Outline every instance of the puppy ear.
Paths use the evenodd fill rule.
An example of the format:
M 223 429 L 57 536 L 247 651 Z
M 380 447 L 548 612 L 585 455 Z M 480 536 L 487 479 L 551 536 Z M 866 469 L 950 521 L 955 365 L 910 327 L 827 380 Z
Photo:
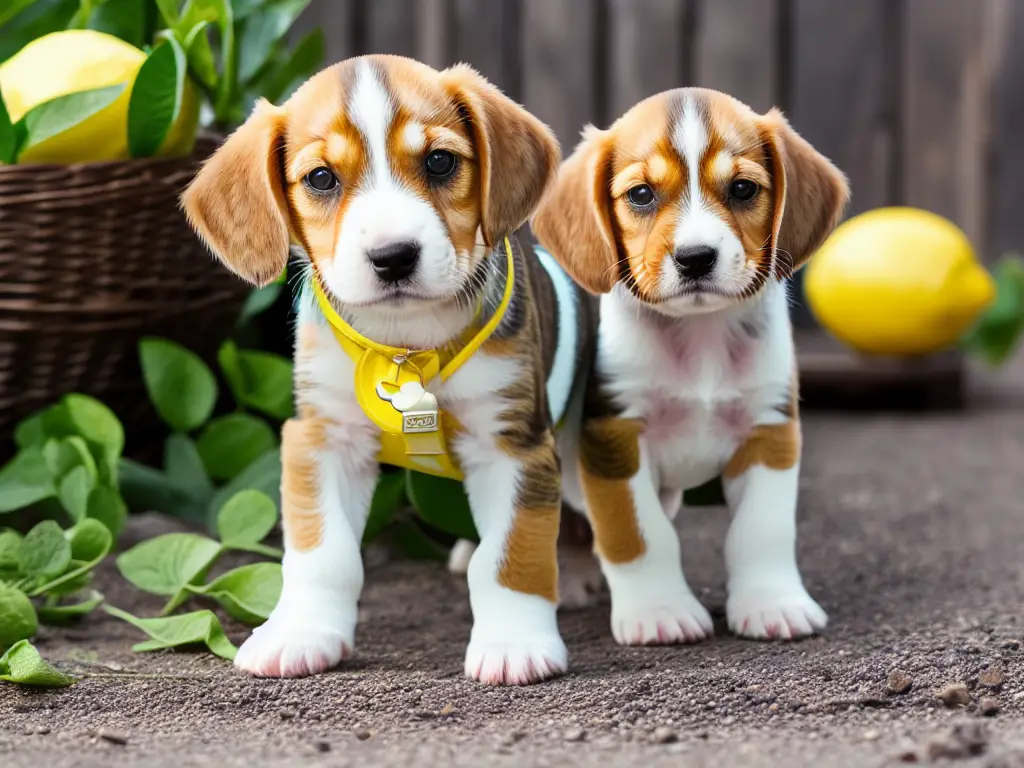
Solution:
M 533 231 L 541 245 L 551 252 L 565 270 L 585 289 L 594 294 L 609 293 L 617 279 L 618 250 L 612 223 L 610 188 L 610 161 L 607 145 L 607 134 L 589 125 L 583 132 L 583 139 L 571 156 L 562 164 L 553 189 L 543 200 L 531 223 Z
M 467 116 L 473 135 L 480 170 L 483 236 L 487 245 L 493 247 L 523 224 L 534 210 L 554 177 L 560 160 L 560 147 L 550 128 L 503 94 L 466 64 L 459 64 L 440 73 L 443 82 Z
M 850 194 L 848 181 L 844 174 L 796 132 L 778 109 L 774 109 L 762 118 L 762 129 L 772 165 L 774 198 L 771 247 L 775 256 L 776 274 L 787 278 L 804 265 L 836 226 L 848 202 Z
M 286 266 L 290 242 L 282 165 L 283 110 L 261 99 L 247 121 L 235 131 L 204 165 L 182 196 L 182 204 L 190 224 L 215 255 L 231 270 L 253 284 L 264 285 L 276 279 Z

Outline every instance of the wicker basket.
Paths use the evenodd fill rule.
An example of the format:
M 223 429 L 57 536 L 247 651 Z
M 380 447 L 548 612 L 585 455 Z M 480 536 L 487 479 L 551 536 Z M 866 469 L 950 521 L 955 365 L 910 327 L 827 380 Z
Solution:
M 126 425 L 129 453 L 146 454 L 163 432 L 147 397 L 138 364 L 137 344 L 144 335 L 160 335 L 180 342 L 213 363 L 219 343 L 228 335 L 248 290 L 245 284 L 215 264 L 187 225 L 177 198 L 200 164 L 217 147 L 218 139 L 203 135 L 191 157 L 59 166 L 44 165 L 0 166 L 0 461 L 13 453 L 12 429 L 21 418 L 72 391 L 90 394 L 109 404 Z

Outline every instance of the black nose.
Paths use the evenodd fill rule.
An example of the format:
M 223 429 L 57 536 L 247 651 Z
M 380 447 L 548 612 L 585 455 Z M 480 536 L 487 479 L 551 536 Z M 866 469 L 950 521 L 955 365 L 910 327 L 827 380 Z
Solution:
M 717 255 L 716 249 L 706 246 L 689 246 L 678 248 L 674 254 L 674 259 L 682 276 L 690 280 L 696 280 L 706 276 L 712 271 Z
M 389 282 L 396 282 L 408 277 L 414 272 L 420 255 L 420 246 L 414 242 L 405 241 L 394 243 L 368 251 L 367 256 L 374 271 L 383 280 Z

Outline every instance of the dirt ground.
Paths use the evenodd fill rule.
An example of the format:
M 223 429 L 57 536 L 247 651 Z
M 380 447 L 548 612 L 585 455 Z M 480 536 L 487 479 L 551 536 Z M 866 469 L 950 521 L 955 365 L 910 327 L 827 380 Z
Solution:
M 722 546 L 728 516 L 720 509 L 690 510 L 681 515 L 684 557 L 691 584 L 716 616 L 716 639 L 691 647 L 626 649 L 612 643 L 606 605 L 562 616 L 561 625 L 570 653 L 571 674 L 557 681 L 520 689 L 486 688 L 462 678 L 462 655 L 471 624 L 465 585 L 435 564 L 380 564 L 368 570 L 355 659 L 335 673 L 298 681 L 252 680 L 217 658 L 199 653 L 132 654 L 130 644 L 141 638 L 129 627 L 99 612 L 71 630 L 46 630 L 38 645 L 46 657 L 87 678 L 68 690 L 41 693 L 0 685 L 0 766 L 11 768 L 132 765 L 491 766 L 875 766 L 938 762 L 1005 768 L 1024 764 L 1024 365 L 977 390 L 969 413 L 938 415 L 807 414 L 799 553 L 808 587 L 831 616 L 826 637 L 790 644 L 753 643 L 730 638 L 724 628 Z M 99 583 L 111 603 L 144 614 L 160 605 L 126 587 L 109 567 Z M 955 684 L 965 685 L 964 704 L 947 706 L 937 693 Z M 160 519 L 139 519 L 131 529 L 135 537 L 168 528 Z M 245 637 L 245 628 L 227 625 L 236 643 Z

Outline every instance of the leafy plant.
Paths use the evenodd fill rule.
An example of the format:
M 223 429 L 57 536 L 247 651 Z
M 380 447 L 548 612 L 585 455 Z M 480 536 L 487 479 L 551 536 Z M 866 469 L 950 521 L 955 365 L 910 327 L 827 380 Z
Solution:
M 997 291 L 995 302 L 981 318 L 976 326 L 964 339 L 963 346 L 966 351 L 977 355 L 992 366 L 1002 365 L 1014 353 L 1024 336 L 1024 258 L 1017 254 L 1007 254 L 993 268 Z
M 39 623 L 63 623 L 91 612 L 102 602 L 102 595 L 90 588 L 93 570 L 112 549 L 113 538 L 108 528 L 97 520 L 87 518 L 65 531 L 53 520 L 42 521 L 23 536 L 12 530 L 0 531 L 0 649 L 6 649 L 21 640 L 31 639 L 38 630 Z
M 116 536 L 120 533 L 128 510 L 118 490 L 118 467 L 124 444 L 124 430 L 114 413 L 96 399 L 72 393 L 58 403 L 24 420 L 16 427 L 15 440 L 19 450 L 15 457 L 0 470 L 0 514 L 28 508 L 41 507 L 45 510 L 61 510 L 75 524 L 89 518 L 99 520 Z
M 141 652 L 195 645 L 204 645 L 215 654 L 232 661 L 238 650 L 226 636 L 215 614 L 207 609 L 170 617 L 142 619 L 107 604 L 104 609 L 108 614 L 121 619 L 140 629 L 148 635 L 150 639 L 132 646 L 134 651 Z
M 62 673 L 45 662 L 28 640 L 20 640 L 9 648 L 0 658 L 0 681 L 9 682 L 36 687 L 54 688 L 72 685 L 76 680 Z

